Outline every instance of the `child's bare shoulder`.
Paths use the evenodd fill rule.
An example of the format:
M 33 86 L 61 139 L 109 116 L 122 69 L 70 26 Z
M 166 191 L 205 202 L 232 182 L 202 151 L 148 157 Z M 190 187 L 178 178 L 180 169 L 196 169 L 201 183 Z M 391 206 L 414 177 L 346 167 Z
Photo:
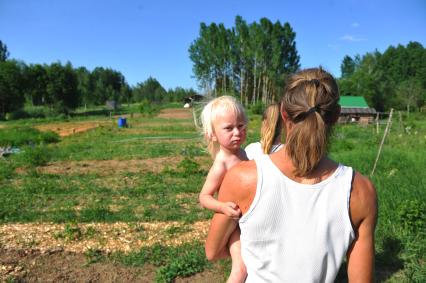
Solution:
M 218 153 L 211 167 L 210 172 L 214 172 L 217 174 L 222 174 L 224 175 L 226 173 L 227 169 L 226 159 L 223 154 Z

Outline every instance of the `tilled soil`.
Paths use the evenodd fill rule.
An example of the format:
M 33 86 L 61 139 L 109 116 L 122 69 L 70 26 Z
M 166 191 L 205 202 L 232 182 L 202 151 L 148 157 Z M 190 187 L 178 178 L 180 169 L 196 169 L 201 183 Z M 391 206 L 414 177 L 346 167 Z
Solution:
M 161 233 L 171 226 L 177 227 L 185 224 L 176 222 L 164 223 L 139 223 L 138 225 L 122 223 L 104 224 L 78 224 L 78 228 L 82 231 L 82 239 L 63 238 L 57 236 L 64 231 L 64 224 L 9 224 L 0 226 L 0 282 L 154 282 L 157 268 L 148 264 L 141 267 L 133 267 L 114 262 L 107 257 L 102 257 L 101 261 L 92 263 L 86 254 L 90 248 L 99 251 L 104 255 L 119 251 L 126 252 L 137 250 L 144 246 L 148 246 L 157 243 L 168 245 L 177 245 L 187 242 L 205 239 L 208 227 L 208 221 L 194 223 L 189 231 L 170 237 Z M 187 278 L 177 278 L 174 282 L 223 282 L 223 268 L 218 264 L 214 264 L 212 268 Z M 84 236 L 89 226 L 96 230 L 96 235 L 87 239 Z M 143 230 L 145 234 L 144 241 L 140 240 L 139 230 Z

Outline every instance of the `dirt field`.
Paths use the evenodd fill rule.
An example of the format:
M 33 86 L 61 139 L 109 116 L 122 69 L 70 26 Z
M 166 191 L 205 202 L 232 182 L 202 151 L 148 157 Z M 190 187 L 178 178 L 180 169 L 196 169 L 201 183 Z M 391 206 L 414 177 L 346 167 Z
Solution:
M 89 122 L 71 122 L 53 123 L 42 125 L 36 126 L 36 128 L 42 131 L 52 131 L 58 133 L 60 137 L 65 137 L 71 135 L 87 131 L 109 123 L 105 121 L 91 121 Z M 176 119 L 192 119 L 192 109 L 176 108 L 172 108 L 170 109 L 164 109 L 160 112 L 158 116 L 159 118 Z M 130 115 L 122 115 L 118 116 L 114 116 L 114 121 L 119 117 L 130 118 Z M 135 114 L 131 117 L 139 117 L 141 114 Z
M 123 223 L 105 224 L 101 223 L 85 224 L 78 224 L 78 228 L 84 235 L 90 229 L 95 234 L 90 237 L 77 240 L 58 237 L 65 229 L 65 224 L 9 224 L 0 226 L 0 282 L 6 282 L 12 278 L 16 281 L 9 282 L 154 282 L 156 269 L 148 264 L 142 267 L 128 267 L 108 260 L 94 263 L 90 263 L 85 253 L 90 249 L 100 251 L 104 254 L 119 251 L 125 252 L 138 250 L 142 247 L 151 245 L 160 242 L 167 245 L 176 245 L 186 242 L 205 239 L 208 228 L 209 221 L 195 222 L 191 227 L 191 231 L 180 235 L 167 238 L 164 234 L 165 228 L 174 226 L 178 227 L 185 224 L 176 222 L 146 223 L 129 224 Z M 179 278 L 174 282 L 219 282 L 223 280 L 222 275 L 214 268 L 187 278 Z M 143 231 L 144 235 L 142 241 L 140 231 Z
M 55 132 L 59 134 L 59 136 L 64 137 L 74 134 L 87 131 L 96 128 L 105 123 L 104 121 L 100 122 L 96 122 L 90 121 L 92 122 L 69 122 L 57 123 L 47 124 L 36 126 L 36 128 L 42 131 L 51 131 Z
M 12 250 L 0 249 L 0 282 L 88 282 L 100 282 L 104 283 L 115 282 L 131 283 L 132 282 L 154 282 L 155 278 L 155 267 L 148 265 L 141 267 L 128 267 L 112 262 L 100 262 L 88 264 L 88 259 L 84 254 L 64 251 L 60 249 L 54 249 L 43 252 L 31 249 L 25 250 Z M 184 278 L 176 278 L 175 283 L 200 282 L 219 282 L 223 281 L 222 276 L 213 271 L 218 268 L 212 270 L 208 270 L 190 277 Z

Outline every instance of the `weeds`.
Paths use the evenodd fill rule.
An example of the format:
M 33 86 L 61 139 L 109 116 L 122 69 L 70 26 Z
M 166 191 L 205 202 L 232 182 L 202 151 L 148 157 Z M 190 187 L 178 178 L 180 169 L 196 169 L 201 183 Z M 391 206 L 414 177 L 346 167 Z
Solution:
M 416 232 L 426 232 L 426 204 L 418 200 L 404 200 L 401 204 L 398 210 L 398 214 L 400 222 L 403 228 L 409 231 Z
M 83 233 L 80 227 L 75 223 L 67 223 L 65 226 L 64 230 L 61 232 L 56 233 L 54 236 L 57 239 L 64 239 L 68 241 L 77 241 L 82 239 L 83 235 Z
M 47 146 L 43 145 L 39 145 L 41 146 L 30 146 L 25 148 L 23 153 L 20 157 L 23 163 L 27 166 L 34 167 L 43 166 L 47 164 L 50 160 L 52 155 L 50 151 Z
M 12 162 L 6 159 L 0 157 L 0 183 L 4 180 L 12 178 L 15 168 L 15 164 Z
M 101 262 L 104 258 L 104 256 L 101 250 L 89 248 L 85 253 L 84 253 L 86 257 L 86 265 L 92 264 L 94 263 Z
M 174 247 L 165 246 L 158 244 L 142 249 L 138 252 L 126 254 L 121 253 L 117 253 L 111 256 L 114 260 L 129 266 L 142 266 L 148 263 L 158 267 L 156 274 L 156 282 L 172 282 L 177 277 L 186 277 L 200 272 L 210 266 L 204 254 L 204 246 L 200 243 L 197 242 L 193 243 L 189 243 Z

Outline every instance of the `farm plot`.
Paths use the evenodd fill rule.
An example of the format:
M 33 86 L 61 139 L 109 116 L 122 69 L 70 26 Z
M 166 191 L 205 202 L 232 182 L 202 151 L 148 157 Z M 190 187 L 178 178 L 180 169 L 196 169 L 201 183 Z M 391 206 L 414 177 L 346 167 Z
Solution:
M 178 282 L 223 282 L 229 271 L 229 260 L 211 264 L 206 261 L 203 249 L 203 243 L 212 213 L 199 207 L 197 198 L 211 161 L 193 124 L 189 110 L 165 110 L 154 118 L 138 117 L 128 118 L 129 128 L 118 128 L 116 124 L 108 120 L 92 129 L 62 137 L 59 142 L 22 148 L 22 152 L 0 160 L 0 281 L 125 282 L 166 282 L 174 280 Z M 376 268 L 378 282 L 425 281 L 425 225 L 426 181 L 423 173 L 426 157 L 426 125 L 422 119 L 407 122 L 416 130 L 408 133 L 398 124 L 393 125 L 373 179 L 378 191 L 380 211 L 376 237 L 377 247 Z M 331 151 L 332 157 L 355 168 L 365 175 L 370 173 L 381 137 L 373 127 L 339 126 L 335 131 Z M 248 142 L 258 140 L 259 116 L 253 116 L 250 121 Z M 38 126 L 43 130 L 50 128 L 47 124 Z

